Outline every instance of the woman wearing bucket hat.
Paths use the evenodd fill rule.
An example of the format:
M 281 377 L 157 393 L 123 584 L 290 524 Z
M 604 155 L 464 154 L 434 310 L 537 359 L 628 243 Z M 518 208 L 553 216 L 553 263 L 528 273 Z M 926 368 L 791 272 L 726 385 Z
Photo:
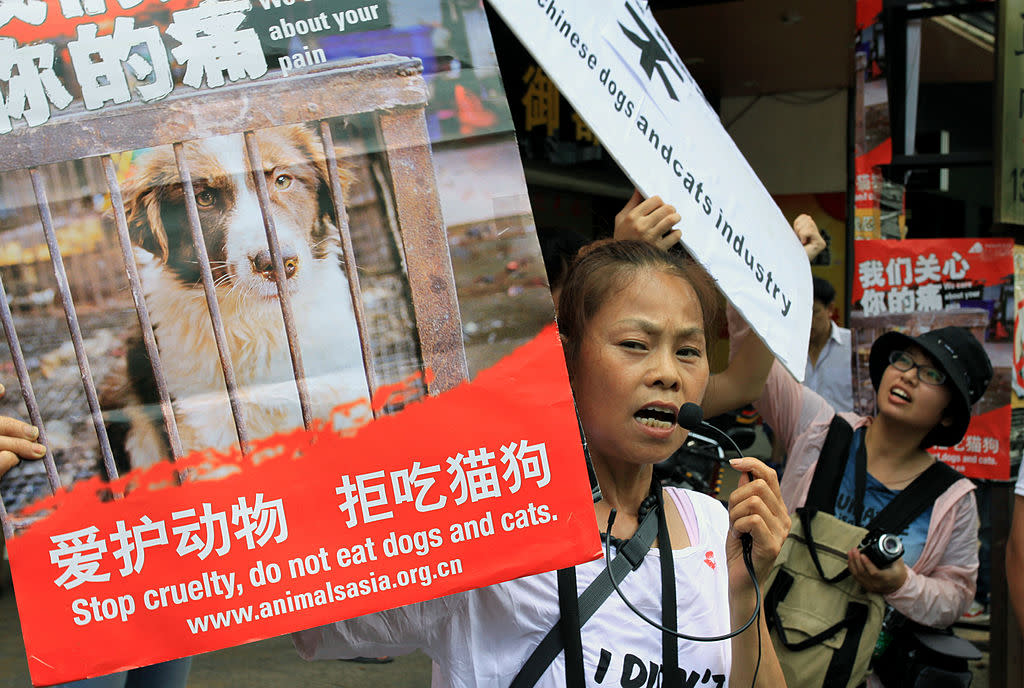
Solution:
M 983 396 L 993 376 L 992 366 L 982 344 L 966 329 L 946 326 L 915 337 L 896 332 L 883 333 L 872 345 L 868 367 L 876 395 L 876 415 L 838 414 L 855 429 L 835 506 L 835 516 L 854 525 L 865 525 L 902 490 L 938 460 L 927 450 L 934 446 L 955 446 L 965 435 L 972 406 Z M 888 567 L 880 568 L 856 548 L 847 553 L 849 571 L 865 590 L 883 595 L 886 603 L 911 621 L 936 628 L 946 628 L 961 616 L 973 600 L 978 566 L 977 517 L 973 482 L 960 477 L 901 533 L 905 554 Z M 782 497 L 791 513 L 805 504 L 825 439 L 836 412 L 825 400 L 793 379 L 776 362 L 756 406 L 783 442 L 789 454 L 781 484 Z M 858 492 L 854 476 L 855 456 L 862 446 L 866 456 L 867 482 Z M 734 336 L 743 336 L 743 322 L 729 323 Z M 873 676 L 868 686 L 881 684 Z

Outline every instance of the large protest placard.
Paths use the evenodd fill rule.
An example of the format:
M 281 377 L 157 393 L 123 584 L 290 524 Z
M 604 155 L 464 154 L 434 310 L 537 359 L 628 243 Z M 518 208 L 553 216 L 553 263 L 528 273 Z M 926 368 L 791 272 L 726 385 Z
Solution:
M 23 462 L 0 483 L 12 572 L 32 679 L 39 684 L 61 682 L 221 648 L 592 559 L 601 552 L 575 414 L 507 107 L 480 8 L 430 0 L 368 1 L 30 0 L 0 3 L 0 300 L 8 345 L 0 355 L 6 393 L 0 413 L 32 421 L 49 451 L 43 462 Z
M 851 328 L 853 336 L 854 411 L 872 415 L 876 404 L 868 367 L 871 344 L 883 332 L 895 329 L 914 336 L 929 330 L 951 325 L 968 328 L 983 344 L 994 368 L 994 376 L 986 393 L 972 410 L 972 419 L 963 440 L 954 447 L 932 449 L 935 455 L 969 477 L 1008 480 L 1010 467 L 1010 403 L 1013 351 L 1014 290 L 1013 239 L 923 239 L 919 240 L 864 240 L 855 242 L 855 274 L 853 282 Z
M 715 278 L 726 296 L 798 381 L 804 376 L 812 302 L 810 269 L 793 231 L 726 131 L 657 24 L 647 2 L 636 0 L 489 0 L 494 7 L 634 184 L 647 195 L 658 195 L 675 206 L 681 216 L 682 242 Z

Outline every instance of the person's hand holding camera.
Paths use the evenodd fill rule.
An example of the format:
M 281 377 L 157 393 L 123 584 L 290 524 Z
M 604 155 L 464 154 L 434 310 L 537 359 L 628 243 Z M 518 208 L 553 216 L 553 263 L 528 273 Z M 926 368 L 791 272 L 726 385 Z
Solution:
M 902 586 L 907 577 L 907 568 L 901 556 L 885 568 L 880 568 L 874 564 L 868 556 L 856 549 L 851 549 L 848 553 L 848 567 L 852 575 L 867 592 L 878 593 L 884 595 L 894 592 Z

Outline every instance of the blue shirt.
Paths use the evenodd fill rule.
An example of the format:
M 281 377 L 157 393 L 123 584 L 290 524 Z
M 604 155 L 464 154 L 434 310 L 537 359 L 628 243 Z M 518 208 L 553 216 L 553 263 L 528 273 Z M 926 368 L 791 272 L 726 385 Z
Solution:
M 859 523 L 854 517 L 853 503 L 855 492 L 855 457 L 863 440 L 865 429 L 861 428 L 854 435 L 836 502 L 834 515 L 845 522 L 864 527 L 901 492 L 888 488 L 868 472 L 866 478 L 866 485 L 862 515 Z M 920 556 L 926 539 L 932 510 L 930 506 L 905 528 L 903 532 L 897 533 L 903 542 L 904 550 L 903 561 L 908 566 L 912 566 Z

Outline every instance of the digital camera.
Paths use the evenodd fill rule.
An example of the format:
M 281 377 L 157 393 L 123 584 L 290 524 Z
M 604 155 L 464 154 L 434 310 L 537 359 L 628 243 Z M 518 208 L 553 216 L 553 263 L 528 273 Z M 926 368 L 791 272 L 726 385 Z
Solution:
M 877 568 L 886 568 L 903 555 L 904 549 L 901 539 L 897 535 L 886 533 L 881 533 L 867 536 L 862 542 L 858 550 L 867 556 Z

